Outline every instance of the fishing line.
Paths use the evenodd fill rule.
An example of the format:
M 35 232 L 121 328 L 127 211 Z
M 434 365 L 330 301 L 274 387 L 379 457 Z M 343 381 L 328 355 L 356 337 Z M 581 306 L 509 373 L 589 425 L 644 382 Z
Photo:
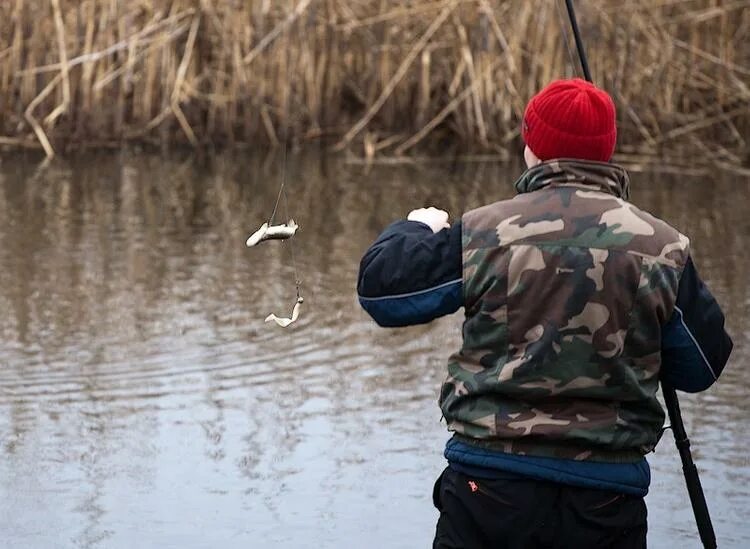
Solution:
M 286 86 L 286 94 L 280 106 L 278 118 L 283 128 L 281 132 L 282 146 L 282 153 L 279 190 L 269 219 L 246 240 L 246 246 L 253 247 L 264 241 L 271 240 L 289 240 L 293 238 L 299 226 L 289 215 L 289 200 L 286 188 L 287 184 L 288 156 L 290 116 L 290 106 L 293 87 L 291 77 L 291 37 L 287 30 L 286 37 L 286 47 L 284 61 L 286 63 L 284 81 L 280 82 L 281 86 Z M 279 317 L 274 314 L 270 314 L 265 318 L 265 322 L 274 322 L 282 327 L 287 327 L 299 318 L 300 305 L 304 302 L 301 293 L 301 281 L 297 265 L 294 243 L 290 240 L 288 244 L 291 256 L 296 294 L 296 299 L 290 317 Z M 273 225 L 274 219 L 278 211 L 283 196 L 284 210 L 287 218 L 285 222 L 279 225 Z M 274 142 L 278 145 L 278 140 L 274 138 Z M 281 70 L 278 75 L 282 75 Z
M 284 124 L 282 151 L 282 157 L 281 182 L 278 194 L 275 202 L 274 207 L 268 222 L 269 226 L 273 226 L 273 221 L 283 193 L 286 201 L 285 185 L 286 185 L 287 151 L 287 149 L 289 128 L 288 119 L 285 119 Z M 283 112 L 288 116 L 289 110 L 289 98 L 290 92 L 285 99 L 285 107 Z M 289 69 L 290 64 L 287 58 L 286 77 L 286 82 L 289 83 L 290 70 Z M 287 213 L 287 220 L 288 218 L 288 210 Z
M 299 277 L 298 272 L 296 260 L 296 255 L 294 249 L 294 243 L 290 240 L 289 242 L 294 276 L 296 292 L 296 296 L 299 301 L 302 298 L 301 293 L 301 281 Z M 289 214 L 288 199 L 286 193 L 284 193 L 284 204 L 285 212 L 287 219 L 290 219 Z M 283 154 L 286 156 L 286 153 Z
M 291 38 L 290 34 L 287 34 L 286 79 L 286 83 L 289 87 L 285 99 L 285 103 L 283 113 L 285 116 L 283 124 L 284 124 L 282 151 L 281 183 L 278 195 L 269 222 L 270 227 L 283 194 L 285 214 L 287 221 L 291 220 L 289 213 L 289 202 L 286 190 L 287 175 L 288 153 L 289 130 L 290 102 L 292 93 L 291 76 L 291 53 L 290 48 Z M 291 255 L 295 284 L 296 296 L 298 303 L 302 299 L 301 292 L 301 281 L 298 272 L 294 247 L 293 238 L 288 242 Z
M 270 217 L 268 221 L 268 225 L 271 226 L 273 225 L 273 220 L 275 216 L 279 203 L 279 202 L 283 192 L 286 197 L 285 191 L 286 177 L 286 141 L 287 137 L 283 136 L 285 141 L 283 146 L 282 161 L 282 166 L 281 183 L 280 187 L 274 206 L 273 210 Z

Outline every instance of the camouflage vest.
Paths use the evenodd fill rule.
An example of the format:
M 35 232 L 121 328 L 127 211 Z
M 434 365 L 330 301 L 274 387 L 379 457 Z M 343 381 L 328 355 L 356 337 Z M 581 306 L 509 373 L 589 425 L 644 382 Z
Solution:
M 689 240 L 666 223 L 628 203 L 629 175 L 620 167 L 606 163 L 560 160 L 547 162 L 527 171 L 516 184 L 518 196 L 468 212 L 463 217 L 463 285 L 465 312 L 462 349 L 450 358 L 449 375 L 441 390 L 440 404 L 449 427 L 462 441 L 515 454 L 616 462 L 636 461 L 657 445 L 665 415 L 656 397 L 661 359 L 661 328 L 672 315 L 681 273 L 688 256 Z

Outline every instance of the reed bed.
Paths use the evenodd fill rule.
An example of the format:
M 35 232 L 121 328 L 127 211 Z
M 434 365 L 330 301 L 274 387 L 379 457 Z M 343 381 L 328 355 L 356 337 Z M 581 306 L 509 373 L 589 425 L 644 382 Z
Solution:
M 0 146 L 42 148 L 48 156 L 83 146 L 121 146 L 124 142 L 205 147 L 276 145 L 285 140 L 299 142 L 318 140 L 369 159 L 452 149 L 479 154 L 506 155 L 517 143 L 519 122 L 526 101 L 549 80 L 577 74 L 577 56 L 562 0 L 27 0 L 10 0 L 0 3 Z M 667 156 L 702 158 L 724 168 L 750 165 L 750 0 L 601 0 L 576 2 L 594 79 L 613 94 L 619 106 L 621 154 L 634 163 Z

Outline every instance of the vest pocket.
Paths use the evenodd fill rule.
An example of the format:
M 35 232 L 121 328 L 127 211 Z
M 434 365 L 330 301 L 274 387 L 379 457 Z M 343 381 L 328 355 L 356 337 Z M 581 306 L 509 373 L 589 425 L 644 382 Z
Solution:
M 597 510 L 601 510 L 620 501 L 624 498 L 624 494 L 616 494 L 613 496 L 605 498 L 603 502 L 598 502 L 588 507 L 588 510 L 593 511 Z
M 494 491 L 484 483 L 467 477 L 466 485 L 470 492 L 480 495 L 491 500 L 492 502 L 513 508 L 514 506 L 511 502 L 505 499 L 495 491 Z

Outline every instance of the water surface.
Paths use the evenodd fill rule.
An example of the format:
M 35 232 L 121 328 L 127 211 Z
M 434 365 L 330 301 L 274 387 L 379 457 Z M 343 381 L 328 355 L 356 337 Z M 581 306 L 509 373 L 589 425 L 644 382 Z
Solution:
M 288 164 L 289 214 L 300 222 L 293 261 L 288 243 L 271 242 L 248 251 L 243 240 L 270 214 L 280 179 L 278 157 L 226 155 L 208 161 L 141 155 L 92 155 L 40 169 L 32 160 L 7 156 L 0 165 L 0 456 L 0 545 L 11 548 L 252 547 L 416 548 L 430 546 L 437 514 L 431 505 L 431 485 L 444 464 L 441 452 L 447 435 L 436 401 L 447 357 L 459 344 L 461 312 L 426 326 L 397 330 L 378 329 L 359 309 L 354 287 L 360 255 L 383 227 L 415 207 L 433 203 L 455 214 L 510 195 L 519 166 L 491 164 L 365 167 L 308 153 L 292 156 Z M 748 286 L 750 231 L 750 183 L 737 177 L 701 178 L 634 174 L 634 201 L 690 235 L 697 267 L 725 309 L 736 350 L 721 382 L 704 394 L 682 396 L 683 411 L 721 547 L 750 547 L 750 472 L 748 416 L 750 309 Z M 670 433 L 650 458 L 654 483 L 648 497 L 651 547 L 700 547 Z M 295 262 L 305 299 L 300 322 L 286 331 L 262 323 L 267 313 L 288 314 L 294 301 Z

